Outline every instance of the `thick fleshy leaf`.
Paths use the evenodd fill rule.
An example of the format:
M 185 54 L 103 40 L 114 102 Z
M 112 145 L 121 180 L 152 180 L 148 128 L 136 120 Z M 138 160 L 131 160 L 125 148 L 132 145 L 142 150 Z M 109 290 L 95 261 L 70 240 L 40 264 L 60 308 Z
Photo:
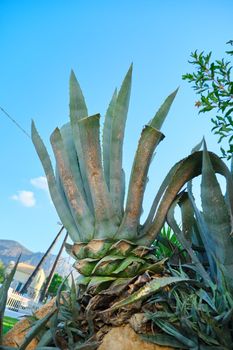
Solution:
M 144 260 L 137 257 L 131 256 L 132 257 L 125 258 L 113 272 L 114 276 L 116 273 L 116 275 L 126 270 L 131 266 L 129 265 L 133 265 L 133 270 L 136 270 L 131 272 L 135 275 L 137 271 L 138 271 L 140 266 L 144 263 Z M 136 265 L 133 264 L 137 263 L 136 264 Z
M 162 105 L 157 112 L 154 117 L 149 123 L 150 126 L 158 130 L 160 130 L 167 115 L 174 100 L 178 91 L 178 88 L 168 96 Z
M 103 131 L 103 142 L 102 140 L 103 146 L 103 160 L 104 170 L 105 180 L 107 184 L 109 191 L 110 189 L 110 166 L 111 146 L 112 125 L 116 105 L 117 97 L 117 89 L 115 89 L 114 93 L 111 100 L 105 116 Z
M 87 293 L 94 294 L 98 294 L 101 292 L 106 290 L 112 283 L 117 278 L 106 276 L 99 276 L 95 277 L 92 277 L 90 282 L 87 287 Z
M 105 180 L 102 166 L 101 151 L 99 137 L 99 114 L 82 119 L 78 122 L 80 131 L 82 149 L 84 157 L 85 167 L 87 174 L 88 182 L 91 193 L 94 208 L 95 220 L 95 229 L 94 238 L 101 238 L 112 237 L 117 229 L 118 219 L 114 210 L 110 194 L 107 187 Z
M 19 347 L 19 350 L 25 350 L 30 342 L 43 330 L 48 322 L 55 313 L 56 311 L 56 309 L 55 309 L 49 313 L 44 317 L 36 322 L 32 327 L 28 333 L 26 334 L 22 343 Z
M 80 184 L 76 183 L 71 168 L 69 156 L 65 148 L 60 131 L 57 127 L 52 134 L 50 139 L 56 159 L 57 164 L 61 180 L 72 214 L 81 236 L 81 240 L 84 241 L 91 239 L 93 237 L 94 225 L 94 219 L 90 211 L 82 194 L 84 191 L 80 192 L 78 185 L 82 187 L 80 178 Z
M 204 281 L 205 281 L 212 285 L 212 282 L 209 275 L 206 271 L 201 263 L 198 258 L 198 257 L 192 248 L 192 243 L 190 239 L 190 233 L 187 231 L 192 230 L 192 226 L 188 227 L 189 224 L 193 225 L 193 212 L 189 205 L 190 204 L 187 195 L 184 195 L 183 197 L 181 206 L 187 206 L 188 208 L 183 209 L 186 213 L 187 217 L 183 217 L 182 224 L 182 231 L 176 221 L 175 216 L 175 208 L 179 201 L 180 202 L 179 196 L 173 203 L 170 208 L 168 212 L 167 219 L 168 224 L 172 229 L 185 250 L 186 250 L 191 258 L 192 262 L 196 267 L 197 270 L 202 277 Z M 186 219 L 189 219 L 188 223 L 187 224 Z M 191 209 L 191 212 L 187 212 L 190 210 Z
M 79 189 L 80 192 L 85 199 L 88 204 L 88 199 L 86 198 L 86 194 L 84 190 L 83 183 L 81 175 L 80 170 L 78 159 L 78 157 L 75 146 L 73 138 L 72 129 L 70 123 L 68 123 L 61 127 L 60 131 L 65 149 L 68 156 L 69 164 L 70 169 L 74 178 L 76 184 Z
M 150 282 L 128 297 L 113 304 L 109 309 L 103 312 L 116 310 L 127 305 L 134 303 L 140 300 L 143 300 L 147 298 L 158 291 L 159 290 L 174 283 L 184 282 L 188 282 L 190 280 L 186 278 L 174 277 L 163 277 L 161 278 L 156 278 Z
M 70 78 L 70 112 L 75 118 L 80 119 L 84 118 L 88 116 L 88 112 L 84 97 L 82 91 L 74 73 L 72 69 L 71 71 Z
M 53 336 L 51 331 L 49 328 L 48 330 L 44 332 L 44 333 L 40 339 L 39 344 L 38 342 L 37 349 L 39 348 L 42 349 L 50 348 L 46 346 L 50 344 L 51 344 L 52 340 L 53 340 Z
M 176 171 L 179 167 L 182 162 L 181 160 L 180 162 L 176 163 L 170 170 L 163 181 L 157 193 L 153 202 L 148 216 L 146 220 L 141 229 L 141 233 L 142 235 L 146 233 L 148 230 L 154 218 L 155 213 L 161 198 L 166 189 L 174 175 Z
M 156 322 L 156 323 L 163 331 L 172 336 L 176 339 L 182 343 L 190 349 L 197 349 L 198 344 L 192 340 L 188 337 L 182 334 L 182 332 L 174 326 L 167 322 L 166 321 L 157 319 Z
M 75 263 L 75 267 L 79 273 L 85 276 L 90 276 L 98 261 L 98 259 L 84 258 L 86 259 L 82 259 Z
M 195 202 L 195 199 L 192 192 L 192 188 L 191 181 L 189 181 L 187 187 L 190 201 L 192 204 L 196 219 L 196 224 L 195 222 L 196 228 L 194 225 L 195 238 L 198 234 L 198 238 L 199 240 L 199 235 L 204 247 L 208 247 L 208 249 L 205 249 L 209 264 L 210 268 L 210 275 L 212 279 L 212 280 L 216 280 L 216 264 L 213 258 L 212 251 L 213 251 L 213 247 L 211 248 L 212 243 L 213 243 L 209 238 L 211 235 L 210 231 L 205 222 L 203 217 L 203 213 L 200 212 Z
M 223 196 L 218 182 L 208 153 L 204 144 L 202 173 L 201 192 L 201 196 L 204 219 L 210 231 L 211 235 L 208 239 L 214 244 L 210 245 L 215 248 L 212 252 L 224 271 L 224 277 L 233 289 L 233 246 L 232 229 L 230 213 Z
M 92 200 L 88 183 L 86 170 L 85 167 L 83 155 L 83 151 L 81 146 L 80 133 L 79 129 L 78 120 L 79 120 L 88 116 L 88 112 L 84 97 L 80 86 L 77 80 L 73 71 L 72 70 L 70 77 L 70 123 L 72 130 L 73 138 L 78 158 L 80 170 L 81 175 L 88 204 L 90 210 L 93 210 Z
M 112 198 L 114 207 L 118 216 L 121 217 L 122 215 L 122 197 L 121 193 L 122 187 L 122 167 L 123 147 L 123 143 L 125 127 L 129 104 L 131 88 L 132 74 L 132 64 L 129 69 L 123 82 L 117 97 L 116 105 L 114 111 L 114 117 L 112 123 L 111 145 L 110 148 L 111 155 L 110 156 L 110 191 Z
M 115 272 L 115 270 L 121 261 L 124 257 L 108 255 L 101 259 L 96 265 L 92 271 L 92 275 L 101 276 L 107 276 L 111 275 L 114 270 Z
M 159 261 L 153 262 L 155 263 L 150 263 L 150 264 L 147 262 L 144 263 L 139 271 L 139 273 L 144 273 L 142 272 L 148 271 L 154 273 L 163 273 L 165 270 L 165 263 L 168 259 L 169 258 L 165 258 Z
M 7 301 L 8 293 L 11 283 L 12 282 L 18 265 L 21 255 L 20 255 L 17 260 L 14 266 L 9 274 L 7 275 L 0 288 L 0 346 L 1 348 L 3 333 L 3 318 Z
M 184 349 L 191 349 L 185 345 L 174 338 L 174 337 L 167 334 L 155 334 L 151 335 L 143 334 L 144 335 L 140 335 L 140 338 L 145 341 L 163 346 L 169 346 L 173 348 Z
M 84 249 L 85 257 L 92 258 L 102 258 L 105 256 L 112 244 L 113 243 L 106 241 L 108 240 L 100 239 L 93 239 L 86 245 Z
M 31 133 L 32 140 L 43 167 L 47 178 L 50 194 L 58 214 L 62 222 L 69 234 L 72 240 L 77 242 L 80 238 L 78 230 L 72 215 L 70 209 L 64 201 L 60 192 L 57 186 L 51 161 L 45 146 L 36 129 L 34 122 L 32 120 Z
M 202 152 L 195 152 L 188 157 L 177 163 L 178 166 L 174 165 L 175 173 L 172 172 L 172 176 L 168 185 L 163 194 L 161 191 L 159 199 L 157 196 L 157 202 L 159 205 L 153 220 L 152 224 L 148 228 L 147 232 L 142 231 L 141 238 L 138 239 L 137 243 L 143 245 L 150 245 L 154 240 L 160 231 L 165 221 L 166 216 L 169 208 L 175 198 L 177 194 L 185 184 L 193 178 L 201 174 L 202 168 Z M 209 152 L 210 157 L 215 171 L 226 176 L 227 181 L 229 189 L 230 197 L 232 196 L 233 185 L 231 189 L 232 179 L 233 178 L 229 178 L 229 171 L 225 165 L 218 156 L 213 153 Z M 160 202 L 158 201 L 161 198 Z
M 124 256 L 128 256 L 130 251 L 137 245 L 129 241 L 125 240 L 120 240 L 118 241 L 112 245 L 111 250 L 110 248 L 111 255 L 117 255 Z
M 120 227 L 116 235 L 119 239 L 135 239 L 138 234 L 138 228 L 141 214 L 142 210 L 142 205 L 143 197 L 147 181 L 147 177 L 150 164 L 155 148 L 164 137 L 162 133 L 150 126 L 146 126 L 143 130 L 140 138 L 133 165 L 130 180 L 126 205 L 124 217 Z

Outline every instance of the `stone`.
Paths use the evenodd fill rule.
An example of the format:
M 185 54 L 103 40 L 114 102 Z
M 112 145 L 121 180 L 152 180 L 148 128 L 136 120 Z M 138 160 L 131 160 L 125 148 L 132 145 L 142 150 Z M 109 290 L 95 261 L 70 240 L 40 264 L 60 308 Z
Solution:
M 98 350 L 153 350 L 175 350 L 174 348 L 168 347 L 158 345 L 143 341 L 137 333 L 132 329 L 130 325 L 124 325 L 124 326 L 112 328 L 108 333 L 104 336 L 102 344 L 98 348 Z

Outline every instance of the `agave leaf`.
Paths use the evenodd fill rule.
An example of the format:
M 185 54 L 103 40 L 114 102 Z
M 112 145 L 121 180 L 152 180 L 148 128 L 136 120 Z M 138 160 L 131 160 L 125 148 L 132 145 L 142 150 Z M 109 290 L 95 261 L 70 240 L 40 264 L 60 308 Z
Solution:
M 69 164 L 70 169 L 74 178 L 76 184 L 79 189 L 80 192 L 87 203 L 88 203 L 88 199 L 87 199 L 85 191 L 84 191 L 82 179 L 79 166 L 78 157 L 75 146 L 71 127 L 70 123 L 69 122 L 61 127 L 60 131 L 62 138 L 65 150 L 68 156 Z
M 147 181 L 147 176 L 150 164 L 155 148 L 164 137 L 162 133 L 150 126 L 146 126 L 143 130 L 140 138 L 133 165 L 130 180 L 127 200 L 125 212 L 121 225 L 116 235 L 118 239 L 135 239 L 136 236 L 137 238 L 139 222 L 142 209 L 142 205 L 143 197 Z
M 74 350 L 96 350 L 101 343 L 102 342 L 96 341 L 88 341 L 90 340 L 86 341 L 85 343 L 81 344 L 76 344 L 74 348 Z
M 182 343 L 186 346 L 191 349 L 196 349 L 197 347 L 197 343 L 189 338 L 188 338 L 182 334 L 179 330 L 168 322 L 165 322 L 167 321 L 157 319 L 155 322 L 156 322 L 156 326 L 157 324 L 162 330 L 176 339 Z
M 77 184 L 74 179 L 69 160 L 69 156 L 65 149 L 60 131 L 57 127 L 52 134 L 50 139 L 56 159 L 62 183 L 72 214 L 81 236 L 81 240 L 83 241 L 91 239 L 93 237 L 94 225 L 94 220 L 84 199 L 77 185 L 83 186 L 81 184 Z
M 71 113 L 74 118 L 80 119 L 84 118 L 88 116 L 88 112 L 84 97 L 80 86 L 77 80 L 73 70 L 71 70 L 70 79 L 70 115 Z
M 184 349 L 191 349 L 179 341 L 174 338 L 174 337 L 167 334 L 156 334 L 150 335 L 142 334 L 144 335 L 140 335 L 140 337 L 141 339 L 150 343 L 156 344 L 164 346 L 169 346 L 173 348 Z
M 123 145 L 124 132 L 128 110 L 129 104 L 131 87 L 132 75 L 132 65 L 131 65 L 126 75 L 119 92 L 117 98 L 116 105 L 114 111 L 114 116 L 112 122 L 111 144 L 110 147 L 110 191 L 112 198 L 113 204 L 117 214 L 120 218 L 122 215 L 122 197 L 121 193 L 122 185 L 121 183 L 122 179 L 122 167 Z
M 54 309 L 44 317 L 36 322 L 32 327 L 28 333 L 26 334 L 22 343 L 19 347 L 19 350 L 25 350 L 28 345 L 32 340 L 34 338 L 38 335 L 41 330 L 43 330 L 47 323 L 50 319 L 57 311 L 58 310 Z
M 70 209 L 64 201 L 62 195 L 58 189 L 55 178 L 54 173 L 50 159 L 47 151 L 45 146 L 36 129 L 34 122 L 32 120 L 31 132 L 32 136 L 32 140 L 37 152 L 40 159 L 46 175 L 48 183 L 50 194 L 59 216 L 63 224 L 68 232 L 70 236 L 73 241 L 79 241 L 80 239 L 79 233 L 76 225 L 72 216 Z
M 178 196 L 177 198 L 173 203 L 170 208 L 167 215 L 167 221 L 169 225 L 172 229 L 185 250 L 186 250 L 191 258 L 192 262 L 196 267 L 197 270 L 202 277 L 204 281 L 205 281 L 212 285 L 212 281 L 211 281 L 210 277 L 199 260 L 196 254 L 193 250 L 191 246 L 191 242 L 189 237 L 187 237 L 187 230 L 186 232 L 187 227 L 186 222 L 182 221 L 182 231 L 179 227 L 175 219 L 175 208 L 180 199 Z M 182 202 L 181 206 L 184 206 L 188 205 L 188 209 L 190 209 L 188 197 L 185 194 L 185 197 Z M 193 220 L 193 217 L 190 218 L 189 212 L 187 218 L 190 224 Z
M 160 278 L 156 278 L 150 282 L 149 282 L 144 286 L 137 291 L 126 298 L 115 303 L 108 309 L 103 312 L 109 311 L 113 311 L 125 306 L 147 298 L 151 295 L 155 293 L 159 290 L 174 283 L 185 282 L 191 281 L 187 278 L 171 277 L 164 277 Z
M 167 115 L 173 102 L 175 98 L 179 88 L 178 88 L 168 96 L 162 105 L 157 112 L 154 117 L 150 122 L 149 125 L 158 130 L 160 130 Z
M 95 231 L 94 238 L 101 238 L 112 237 L 115 232 L 116 233 L 118 220 L 113 207 L 110 195 L 104 177 L 102 165 L 100 144 L 99 139 L 99 114 L 82 119 L 79 122 L 82 148 L 84 152 L 84 158 L 90 190 L 94 207 L 95 219 Z
M 6 305 L 8 296 L 8 291 L 10 287 L 11 283 L 13 279 L 19 262 L 21 255 L 20 255 L 17 260 L 9 275 L 7 275 L 0 289 L 0 347 L 2 343 L 3 331 L 3 319 Z
M 38 342 L 37 348 L 41 348 L 41 347 L 43 348 L 48 346 L 46 345 L 48 345 L 52 342 L 53 338 L 52 333 L 50 329 L 49 329 L 46 331 L 45 332 L 40 339 L 39 344 Z
M 194 147 L 193 148 L 191 151 L 191 153 L 194 153 L 201 150 L 204 140 L 203 138 L 198 144 Z
M 169 258 L 165 258 L 161 260 L 151 264 L 145 263 L 144 264 L 140 270 L 139 273 L 142 273 L 146 271 L 150 271 L 156 273 L 160 273 L 164 272 L 165 268 L 165 263 L 168 259 Z
M 107 184 L 109 191 L 110 189 L 110 165 L 111 145 L 112 125 L 117 98 L 117 90 L 116 88 L 113 94 L 113 95 L 106 113 L 104 121 L 103 134 L 103 160 L 104 170 L 105 180 Z
M 124 212 L 124 208 L 125 192 L 125 172 L 122 168 L 121 175 L 121 210 L 123 214 Z
M 188 196 L 188 192 L 183 191 L 179 197 L 179 201 L 178 203 L 181 209 L 182 225 L 182 229 L 184 237 L 186 240 L 191 242 L 192 238 L 193 228 L 195 221 L 194 215 L 194 211 L 191 203 Z
M 87 200 L 90 210 L 93 211 L 93 207 L 92 200 L 88 183 L 86 170 L 85 168 L 83 152 L 81 145 L 80 134 L 79 128 L 78 121 L 79 120 L 88 116 L 88 112 L 84 97 L 80 86 L 77 80 L 73 71 L 71 71 L 70 80 L 70 123 L 71 127 L 75 146 L 78 157 L 80 171 Z
M 146 220 L 141 229 L 141 233 L 142 235 L 146 233 L 148 230 L 152 222 L 157 208 L 161 198 L 166 189 L 174 175 L 177 170 L 182 162 L 181 160 L 180 162 L 176 163 L 170 170 L 163 181 L 157 193 L 153 202 L 148 216 Z
M 175 170 L 169 184 L 168 185 L 163 194 L 161 193 L 162 198 L 159 205 L 153 221 L 149 227 L 147 232 L 142 231 L 142 232 L 137 242 L 139 244 L 146 245 L 150 245 L 154 240 L 160 231 L 165 221 L 166 215 L 169 208 L 176 196 L 185 183 L 189 181 L 193 178 L 201 174 L 202 168 L 202 152 L 195 152 L 188 157 L 179 162 L 174 166 Z M 210 157 L 215 171 L 225 176 L 228 184 L 230 195 L 231 196 L 233 189 L 233 184 L 231 189 L 232 178 L 229 178 L 229 171 L 225 165 L 218 156 L 213 153 L 209 152 Z
M 223 196 L 207 151 L 206 149 L 206 145 L 204 145 L 201 190 L 201 196 L 204 219 L 210 231 L 211 235 L 209 239 L 212 243 L 213 250 L 212 252 L 217 260 L 222 266 L 227 283 L 233 288 L 233 240 L 231 234 L 232 230 L 230 213 Z
M 102 283 L 108 282 L 111 281 L 115 281 L 116 279 L 116 277 L 104 276 L 98 276 L 96 277 L 92 277 L 89 284 L 88 283 L 88 288 L 98 285 Z
M 196 219 L 196 226 L 195 235 L 199 234 L 204 245 L 204 247 L 208 247 L 208 249 L 204 248 L 207 255 L 209 264 L 210 266 L 210 275 L 213 281 L 214 279 L 215 281 L 216 271 L 216 264 L 213 258 L 212 252 L 213 250 L 213 246 L 211 249 L 211 245 L 213 244 L 212 240 L 208 240 L 211 235 L 211 234 L 204 220 L 203 215 L 198 209 L 196 205 L 194 197 L 191 190 L 191 182 L 189 182 L 187 186 L 190 201 L 192 204 L 194 211 Z
M 135 262 L 138 263 L 143 264 L 144 262 L 144 260 L 134 256 L 130 256 L 132 257 L 125 258 L 120 264 L 113 272 L 113 274 L 117 274 L 123 271 L 130 265 Z
M 92 271 L 92 275 L 93 274 L 101 276 L 107 276 L 113 272 L 119 264 L 119 262 L 125 257 L 107 255 L 103 258 L 97 263 Z
M 38 346 L 34 349 L 37 350 L 60 350 L 60 348 L 51 346 Z

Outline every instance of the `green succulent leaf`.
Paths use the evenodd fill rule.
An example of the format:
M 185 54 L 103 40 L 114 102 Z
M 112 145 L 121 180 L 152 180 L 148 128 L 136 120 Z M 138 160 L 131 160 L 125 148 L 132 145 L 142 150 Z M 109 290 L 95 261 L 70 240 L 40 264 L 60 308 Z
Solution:
M 49 328 L 48 330 L 44 332 L 44 333 L 40 339 L 38 344 L 37 347 L 38 348 L 48 348 L 47 345 L 51 344 L 52 340 L 53 340 L 53 336 L 51 331 Z
M 109 191 L 108 190 L 105 180 L 102 165 L 102 161 L 99 137 L 99 127 L 100 129 L 99 120 L 100 116 L 99 114 L 82 119 L 78 122 L 80 131 L 82 149 L 85 150 L 84 155 L 84 159 L 90 191 L 91 193 L 95 216 L 95 229 L 94 238 L 101 238 L 112 237 L 117 230 L 118 218 L 114 209 Z
M 111 154 L 110 157 L 110 191 L 112 198 L 113 204 L 117 214 L 120 218 L 122 215 L 122 197 L 121 193 L 122 187 L 122 167 L 123 147 L 123 143 L 125 127 L 129 104 L 131 88 L 132 74 L 132 64 L 127 73 L 117 96 L 116 105 L 114 109 L 114 116 L 112 122 L 111 140 L 110 149 Z
M 83 197 L 89 206 L 89 202 L 85 192 L 81 174 L 79 165 L 78 156 L 76 150 L 72 132 L 72 128 L 69 122 L 61 127 L 60 131 L 65 150 L 66 154 L 67 153 L 69 164 L 70 169 L 74 178 L 76 184 Z
M 159 143 L 165 136 L 157 130 L 150 126 L 146 126 L 143 130 L 140 138 L 134 161 L 132 168 L 129 186 L 125 212 L 120 228 L 116 235 L 120 239 L 135 239 L 138 233 L 138 229 L 140 217 L 142 210 L 142 204 L 144 192 L 146 187 L 148 171 L 153 154 L 156 147 Z
M 168 96 L 162 105 L 157 112 L 154 117 L 149 123 L 150 126 L 158 130 L 160 130 L 167 115 L 174 100 L 178 91 L 178 88 Z
M 93 211 L 93 206 L 90 191 L 89 185 L 88 184 L 87 175 L 84 162 L 84 154 L 85 150 L 82 149 L 80 136 L 80 132 L 78 122 L 78 120 L 88 117 L 88 112 L 84 97 L 80 86 L 77 80 L 73 71 L 71 71 L 70 80 L 70 123 L 71 127 L 75 146 L 78 157 L 79 166 L 85 192 L 89 208 Z
M 44 317 L 36 322 L 32 327 L 28 333 L 26 334 L 22 343 L 19 347 L 19 350 L 25 350 L 29 343 L 38 335 L 41 330 L 43 330 L 46 325 L 53 315 L 57 312 L 55 308 L 54 310 L 49 313 Z
M 182 343 L 190 349 L 196 349 L 198 344 L 197 345 L 196 341 L 191 340 L 190 337 L 188 337 L 182 334 L 182 332 L 174 326 L 167 322 L 166 321 L 157 319 L 156 322 L 156 323 L 162 330 L 170 335 Z
M 166 189 L 164 185 L 160 186 L 164 189 L 164 193 L 160 192 L 160 198 L 155 199 L 159 204 L 153 220 L 146 233 L 143 229 L 137 242 L 139 244 L 145 245 L 149 245 L 153 242 L 155 238 L 159 233 L 165 221 L 166 216 L 169 208 L 174 200 L 177 194 L 185 184 L 195 177 L 201 174 L 202 170 L 202 152 L 195 152 L 188 157 L 177 163 L 177 164 L 172 168 L 176 170 L 169 175 L 172 175 Z M 231 186 L 232 182 L 232 178 L 229 178 L 229 171 L 222 161 L 214 153 L 208 152 L 213 165 L 215 171 L 226 176 L 228 185 L 229 193 L 230 198 L 232 198 L 232 193 L 233 187 Z M 169 177 L 164 180 L 168 181 Z
M 74 117 L 75 118 L 80 119 L 84 118 L 88 116 L 88 112 L 84 97 L 80 86 L 73 70 L 71 70 L 70 79 L 70 112 Z
M 209 239 L 212 244 L 210 244 L 213 249 L 212 254 L 214 255 L 224 272 L 225 278 L 231 287 L 233 289 L 233 239 L 231 235 L 232 229 L 230 213 L 223 196 L 218 182 L 208 153 L 204 144 L 202 173 L 201 192 L 203 215 L 205 221 L 210 231 L 211 235 Z
M 31 133 L 32 140 L 43 167 L 47 178 L 49 190 L 54 204 L 58 214 L 62 222 L 69 234 L 72 240 L 76 241 L 80 240 L 79 232 L 73 218 L 70 210 L 63 198 L 63 197 L 57 186 L 51 161 L 45 146 L 36 129 L 34 122 L 32 120 Z
M 51 135 L 51 142 L 56 159 L 60 177 L 62 181 L 63 187 L 74 219 L 80 233 L 81 239 L 83 241 L 93 238 L 94 224 L 94 220 L 91 214 L 84 198 L 83 197 L 82 192 L 80 192 L 80 187 L 75 181 L 71 168 L 72 167 L 69 161 L 69 156 L 65 148 L 60 131 L 57 127 Z
M 12 282 L 18 265 L 21 255 L 20 255 L 17 260 L 14 266 L 9 274 L 8 274 L 3 282 L 2 286 L 0 288 L 0 347 L 2 343 L 3 333 L 3 318 L 7 301 L 8 293 L 11 283 Z
M 185 345 L 172 336 L 167 334 L 156 334 L 150 335 L 142 334 L 144 335 L 140 335 L 140 338 L 145 341 L 163 346 L 169 346 L 173 348 L 184 349 L 191 349 Z
M 110 308 L 110 309 L 104 311 L 104 312 L 108 311 L 112 311 L 116 310 L 125 306 L 147 298 L 158 291 L 159 290 L 174 283 L 185 282 L 191 281 L 187 278 L 173 277 L 162 277 L 160 278 L 156 278 L 150 282 L 128 297 L 113 304 Z
M 180 202 L 179 196 L 173 203 L 168 211 L 167 220 L 168 223 L 176 235 L 183 247 L 188 253 L 192 261 L 203 280 L 207 282 L 212 286 L 212 282 L 209 275 L 206 271 L 198 258 L 198 257 L 192 248 L 192 243 L 188 234 L 189 229 L 191 231 L 194 218 L 193 217 L 193 212 L 188 198 L 186 194 L 181 195 L 183 198 L 180 204 L 182 208 L 186 205 L 185 212 L 187 216 L 182 218 L 182 231 L 176 221 L 175 216 L 175 208 L 179 201 Z M 188 224 L 186 221 L 187 218 Z M 188 226 L 191 224 L 191 227 Z
M 111 148 L 111 144 L 112 126 L 115 110 L 117 99 L 117 89 L 115 89 L 111 100 L 106 113 L 105 115 L 103 131 L 103 160 L 104 170 L 105 180 L 107 184 L 109 191 L 110 189 L 110 166 Z

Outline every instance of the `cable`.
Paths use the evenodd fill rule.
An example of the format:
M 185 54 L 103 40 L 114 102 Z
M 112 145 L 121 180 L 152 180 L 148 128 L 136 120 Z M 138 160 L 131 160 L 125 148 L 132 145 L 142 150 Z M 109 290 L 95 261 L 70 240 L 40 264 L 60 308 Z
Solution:
M 0 110 L 16 125 L 25 135 L 31 139 L 30 135 L 28 134 L 26 130 L 22 127 L 20 125 L 15 119 L 10 116 L 8 112 L 6 112 L 0 105 Z

